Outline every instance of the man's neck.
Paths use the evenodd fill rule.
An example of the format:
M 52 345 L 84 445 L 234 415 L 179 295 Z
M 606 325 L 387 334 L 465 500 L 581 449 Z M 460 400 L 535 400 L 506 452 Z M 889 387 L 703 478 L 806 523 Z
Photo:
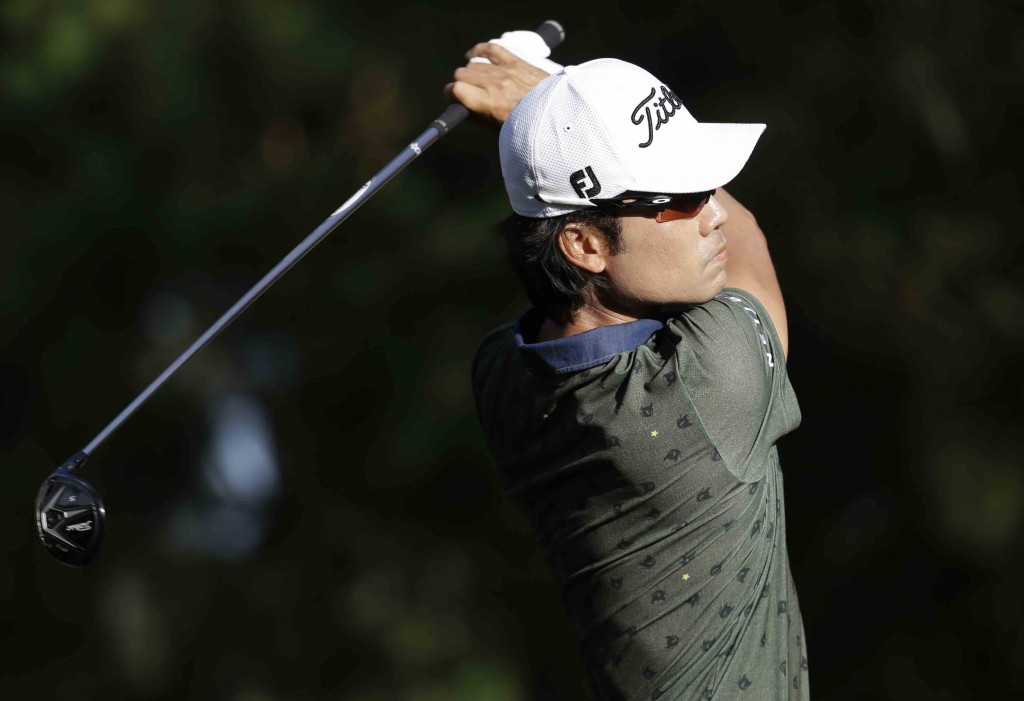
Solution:
M 577 311 L 567 324 L 561 325 L 545 318 L 537 334 L 536 342 L 543 342 L 568 337 L 603 326 L 632 322 L 640 318 L 618 312 L 613 312 L 602 307 L 595 307 L 588 304 Z

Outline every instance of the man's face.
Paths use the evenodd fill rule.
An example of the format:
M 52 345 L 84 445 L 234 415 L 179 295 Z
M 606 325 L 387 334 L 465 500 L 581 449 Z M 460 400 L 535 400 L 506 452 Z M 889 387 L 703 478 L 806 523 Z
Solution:
M 653 214 L 638 212 L 622 216 L 621 253 L 606 258 L 605 272 L 610 289 L 600 293 L 605 306 L 636 316 L 648 316 L 667 306 L 705 302 L 717 295 L 726 286 L 726 240 L 721 228 L 728 218 L 724 209 L 713 197 L 695 218 L 658 223 Z

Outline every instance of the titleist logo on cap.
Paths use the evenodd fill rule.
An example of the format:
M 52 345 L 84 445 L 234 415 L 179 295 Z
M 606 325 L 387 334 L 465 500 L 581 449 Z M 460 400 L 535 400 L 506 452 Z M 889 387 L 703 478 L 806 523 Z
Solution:
M 652 87 L 650 92 L 634 109 L 631 116 L 632 123 L 636 125 L 647 124 L 648 137 L 646 141 L 638 144 L 640 148 L 646 148 L 653 143 L 654 132 L 669 121 L 678 111 L 682 106 L 682 101 L 669 89 L 664 85 L 660 86 L 662 98 L 653 102 L 658 90 Z M 654 110 L 654 117 L 652 117 L 652 106 Z

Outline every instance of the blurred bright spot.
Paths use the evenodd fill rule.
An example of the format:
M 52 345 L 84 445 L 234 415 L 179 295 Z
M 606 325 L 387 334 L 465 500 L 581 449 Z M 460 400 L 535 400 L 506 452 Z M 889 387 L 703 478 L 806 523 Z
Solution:
M 361 573 L 350 586 L 342 606 L 336 609 L 336 614 L 347 626 L 368 631 L 380 631 L 390 626 L 405 615 L 406 597 L 402 581 L 402 574 L 398 565 L 381 564 Z
M 1010 555 L 1016 547 L 1024 514 L 1024 480 L 1019 461 L 1010 453 L 1003 454 L 996 447 L 982 442 L 959 439 L 952 432 L 936 433 L 936 444 L 928 468 L 928 495 L 933 504 L 933 520 L 944 540 L 967 556 L 996 559 Z
M 43 42 L 40 48 L 40 57 L 42 65 L 49 71 L 62 76 L 84 73 L 90 66 L 90 61 L 96 56 L 98 49 L 98 38 L 90 26 L 87 16 L 83 12 L 66 9 L 49 15 L 51 25 L 48 31 L 42 34 Z
M 150 4 L 147 0 L 89 0 L 88 7 L 90 16 L 98 27 L 113 32 L 120 31 L 138 24 L 147 17 L 151 9 Z
M 515 677 L 506 670 L 479 662 L 465 666 L 459 673 L 456 684 L 457 699 L 468 701 L 517 701 L 525 697 Z
M 270 424 L 262 405 L 251 396 L 235 393 L 215 396 L 209 403 L 210 425 L 210 442 L 201 462 L 205 491 L 196 498 L 183 501 L 169 520 L 167 538 L 171 549 L 180 552 L 198 552 L 227 561 L 243 561 L 256 552 L 272 522 L 267 508 L 280 489 L 281 478 Z
M 275 447 L 272 441 L 270 424 L 262 407 L 255 399 L 245 395 L 234 394 L 212 402 L 210 420 L 212 433 L 209 459 L 205 463 L 205 475 L 212 489 L 225 501 L 243 504 L 257 505 L 273 497 L 281 487 Z
M 403 617 L 385 631 L 385 643 L 392 657 L 401 661 L 403 666 L 429 668 L 446 660 L 470 652 L 470 637 L 463 622 L 454 616 L 439 615 L 421 608 L 411 609 L 405 617 Z
M 280 45 L 290 45 L 305 39 L 320 18 L 320 7 L 301 0 L 249 0 L 245 14 L 259 31 L 263 38 Z

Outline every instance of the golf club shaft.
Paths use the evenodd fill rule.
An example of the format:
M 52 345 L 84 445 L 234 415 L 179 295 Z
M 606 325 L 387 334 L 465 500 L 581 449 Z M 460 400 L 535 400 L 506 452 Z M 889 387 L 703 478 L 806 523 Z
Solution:
M 466 107 L 454 102 L 408 146 L 358 190 L 247 292 L 147 387 L 105 428 L 83 449 L 84 456 L 69 469 L 76 468 L 135 412 L 174 373 L 213 339 L 283 275 L 383 186 L 423 152 L 464 120 L 469 113 Z M 556 22 L 548 19 L 536 31 L 551 48 L 564 39 L 564 29 Z

